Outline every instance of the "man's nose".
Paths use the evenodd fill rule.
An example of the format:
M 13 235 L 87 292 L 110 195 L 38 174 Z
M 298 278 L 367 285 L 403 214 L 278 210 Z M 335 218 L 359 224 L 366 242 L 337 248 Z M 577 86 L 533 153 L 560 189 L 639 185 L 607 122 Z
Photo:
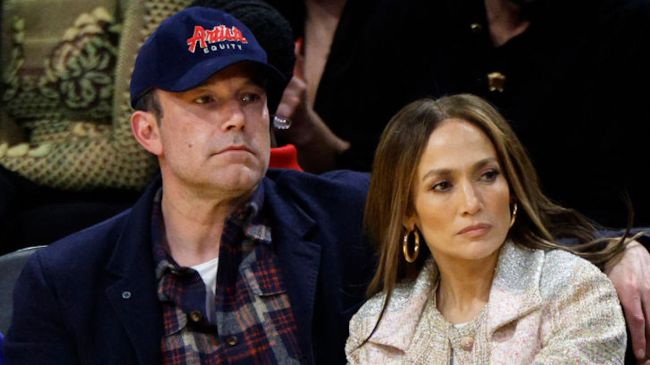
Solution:
M 238 102 L 232 101 L 226 106 L 225 115 L 225 120 L 223 124 L 223 129 L 226 130 L 239 129 L 243 129 L 245 125 L 246 119 L 242 107 Z

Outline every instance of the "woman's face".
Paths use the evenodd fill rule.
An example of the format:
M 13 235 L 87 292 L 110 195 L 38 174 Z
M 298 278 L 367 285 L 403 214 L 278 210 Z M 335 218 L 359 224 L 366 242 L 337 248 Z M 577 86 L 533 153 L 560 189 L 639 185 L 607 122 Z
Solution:
M 508 184 L 503 174 L 494 146 L 486 135 L 477 127 L 461 119 L 446 119 L 431 134 L 417 169 L 416 178 L 413 189 L 414 214 L 405 221 L 408 230 L 412 229 L 415 224 L 424 237 L 431 252 L 437 260 L 447 257 L 456 260 L 480 260 L 498 254 L 498 250 L 504 242 L 510 225 L 510 197 Z

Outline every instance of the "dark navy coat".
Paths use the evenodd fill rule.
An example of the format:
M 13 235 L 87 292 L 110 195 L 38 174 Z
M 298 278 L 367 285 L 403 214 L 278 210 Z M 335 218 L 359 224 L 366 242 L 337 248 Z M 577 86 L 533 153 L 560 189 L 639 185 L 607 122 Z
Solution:
M 161 363 L 160 347 L 162 332 L 161 308 L 157 298 L 150 234 L 150 222 L 153 196 L 161 184 L 159 179 L 152 183 L 134 207 L 102 223 L 63 239 L 35 253 L 30 259 L 19 279 L 14 292 L 14 317 L 5 341 L 5 357 L 8 364 L 135 364 L 148 365 Z M 265 205 L 271 220 L 273 244 L 279 258 L 288 293 L 298 326 L 298 335 L 305 363 L 334 364 L 345 363 L 344 346 L 348 331 L 348 321 L 363 302 L 365 287 L 374 269 L 373 256 L 361 232 L 363 207 L 368 187 L 368 175 L 341 171 L 318 176 L 287 170 L 271 170 L 264 179 Z

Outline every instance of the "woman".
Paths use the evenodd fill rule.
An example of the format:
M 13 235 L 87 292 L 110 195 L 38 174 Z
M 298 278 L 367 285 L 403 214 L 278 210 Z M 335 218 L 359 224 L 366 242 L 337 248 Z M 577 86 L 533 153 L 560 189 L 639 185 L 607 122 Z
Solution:
M 595 263 L 603 263 L 624 248 L 623 240 L 593 240 L 594 228 L 576 212 L 556 205 L 542 194 L 535 171 L 522 146 L 506 122 L 491 105 L 474 95 L 457 95 L 435 100 L 422 100 L 411 103 L 395 115 L 384 132 L 377 151 L 366 209 L 365 226 L 370 238 L 378 245 L 379 267 L 367 291 L 371 298 L 352 319 L 346 351 L 349 363 L 376 364 L 390 362 L 431 364 L 542 363 L 622 363 L 626 344 L 625 324 L 615 291 L 607 278 L 596 266 L 560 248 L 556 242 L 558 236 L 585 242 L 572 248 Z

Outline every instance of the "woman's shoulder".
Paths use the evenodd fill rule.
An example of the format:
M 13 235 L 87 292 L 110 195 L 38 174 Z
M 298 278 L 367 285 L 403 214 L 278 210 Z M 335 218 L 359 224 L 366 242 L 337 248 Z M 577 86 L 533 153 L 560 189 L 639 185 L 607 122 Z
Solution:
M 501 263 L 502 277 L 510 283 L 516 282 L 521 286 L 538 288 L 542 298 L 548 299 L 564 293 L 568 293 L 579 287 L 598 287 L 605 290 L 611 290 L 611 282 L 597 267 L 586 260 L 572 253 L 562 249 L 545 250 L 529 248 L 514 244 L 510 244 L 505 247 Z
M 602 286 L 613 289 L 611 283 L 605 274 L 600 271 L 600 269 L 588 261 L 570 252 L 560 249 L 546 251 L 544 255 L 544 263 L 542 269 L 540 281 L 540 289 L 543 294 L 553 294 L 559 289 L 568 285 L 577 288 L 577 284 L 587 284 L 590 286 Z
M 594 275 L 604 275 L 597 267 L 585 259 L 578 256 L 568 251 L 561 249 L 555 249 L 544 252 L 544 270 L 549 276 L 558 275 L 571 275 L 571 272 L 575 273 L 579 271 L 593 274 Z
M 553 250 L 545 252 L 539 292 L 542 298 L 542 325 L 541 329 L 542 351 L 538 356 L 546 362 L 551 363 L 561 360 L 560 353 L 564 356 L 574 358 L 581 363 L 600 363 L 617 364 L 622 363 L 625 350 L 625 322 L 615 289 L 609 279 L 595 266 L 586 260 L 564 250 Z

